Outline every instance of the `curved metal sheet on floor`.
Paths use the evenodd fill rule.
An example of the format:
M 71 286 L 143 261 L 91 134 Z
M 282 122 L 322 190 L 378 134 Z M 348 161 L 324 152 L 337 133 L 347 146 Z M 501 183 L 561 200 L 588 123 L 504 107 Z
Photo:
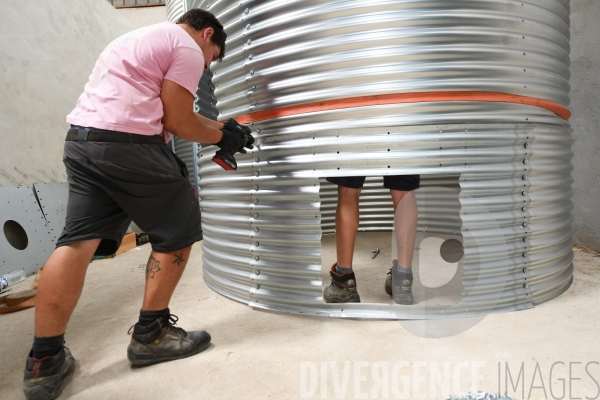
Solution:
M 0 223 L 3 229 L 0 239 L 0 275 L 17 270 L 24 270 L 27 275 L 35 273 L 44 265 L 54 249 L 54 244 L 45 218 L 39 206 L 32 189 L 28 187 L 0 187 Z

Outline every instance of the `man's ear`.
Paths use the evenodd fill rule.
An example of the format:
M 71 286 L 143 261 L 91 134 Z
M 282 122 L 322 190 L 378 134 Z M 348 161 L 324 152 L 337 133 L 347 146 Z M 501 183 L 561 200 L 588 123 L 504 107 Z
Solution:
M 212 27 L 208 27 L 206 28 L 205 28 L 202 34 L 202 38 L 206 41 L 211 41 L 212 37 L 213 33 L 214 35 L 214 30 Z

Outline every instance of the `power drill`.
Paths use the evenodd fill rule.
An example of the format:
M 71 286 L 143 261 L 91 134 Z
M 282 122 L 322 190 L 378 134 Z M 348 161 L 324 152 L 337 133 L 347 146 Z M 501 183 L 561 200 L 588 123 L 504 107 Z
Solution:
M 212 160 L 212 161 L 216 163 L 224 169 L 228 171 L 233 170 L 237 170 L 237 163 L 235 159 L 232 154 L 225 150 L 219 149 L 216 153 Z
M 224 124 L 224 128 L 231 132 L 235 132 L 244 138 L 245 142 L 239 152 L 245 154 L 246 152 L 245 148 L 253 149 L 254 138 L 252 137 L 250 128 L 242 125 L 233 119 L 227 119 Z M 219 149 L 211 160 L 227 171 L 237 170 L 237 163 L 233 155 L 230 151 L 223 149 Z

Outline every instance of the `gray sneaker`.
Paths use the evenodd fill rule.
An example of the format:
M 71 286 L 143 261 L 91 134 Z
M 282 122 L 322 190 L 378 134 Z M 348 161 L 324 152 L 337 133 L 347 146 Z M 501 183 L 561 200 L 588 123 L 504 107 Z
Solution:
M 141 366 L 154 364 L 162 362 L 184 358 L 197 354 L 206 348 L 210 344 L 211 336 L 205 331 L 195 331 L 187 332 L 183 329 L 175 326 L 178 320 L 177 316 L 167 313 L 149 325 L 145 327 L 138 324 L 133 326 L 132 338 L 127 350 L 127 356 L 132 365 L 137 366 Z
M 395 303 L 405 305 L 410 305 L 414 304 L 414 300 L 412 290 L 413 275 L 411 268 L 409 273 L 402 272 L 398 272 L 396 268 L 391 268 L 386 281 L 386 292 L 391 295 Z M 388 284 L 391 290 L 388 293 Z
M 340 275 L 335 272 L 335 263 L 330 272 L 332 279 L 331 285 L 325 288 L 323 293 L 324 301 L 327 303 L 337 303 L 360 302 L 360 297 L 357 291 L 356 284 L 356 279 L 354 273 Z
M 69 349 L 64 346 L 56 355 L 39 359 L 33 358 L 31 352 L 28 356 L 24 373 L 24 393 L 27 400 L 49 400 L 56 399 L 63 391 L 62 381 L 75 369 L 75 360 Z

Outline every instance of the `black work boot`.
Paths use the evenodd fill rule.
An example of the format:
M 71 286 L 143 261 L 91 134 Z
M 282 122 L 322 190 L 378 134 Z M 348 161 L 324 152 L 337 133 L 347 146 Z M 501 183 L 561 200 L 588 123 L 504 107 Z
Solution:
M 175 327 L 178 317 L 167 312 L 163 316 L 157 319 L 148 326 L 144 326 L 137 324 L 133 326 L 132 338 L 127 350 L 127 356 L 130 362 L 136 366 L 150 365 L 162 362 L 184 358 L 197 354 L 206 348 L 210 344 L 211 336 L 205 331 L 196 331 L 186 332 L 183 328 Z
M 28 356 L 24 373 L 24 393 L 27 400 L 47 400 L 56 399 L 63 391 L 62 382 L 75 368 L 75 361 L 69 349 L 63 346 L 56 355 L 37 359 L 32 356 L 32 351 Z
M 360 302 L 360 297 L 357 291 L 356 284 L 356 279 L 354 273 L 340 275 L 335 272 L 335 268 L 336 264 L 334 264 L 330 273 L 332 280 L 331 285 L 324 289 L 324 301 L 327 303 L 337 303 Z
M 393 267 L 388 274 L 385 284 L 386 293 L 391 295 L 395 303 L 405 305 L 412 305 L 414 302 L 412 291 L 413 276 L 412 272 L 412 268 L 408 269 Z M 402 272 L 398 271 L 399 268 Z

